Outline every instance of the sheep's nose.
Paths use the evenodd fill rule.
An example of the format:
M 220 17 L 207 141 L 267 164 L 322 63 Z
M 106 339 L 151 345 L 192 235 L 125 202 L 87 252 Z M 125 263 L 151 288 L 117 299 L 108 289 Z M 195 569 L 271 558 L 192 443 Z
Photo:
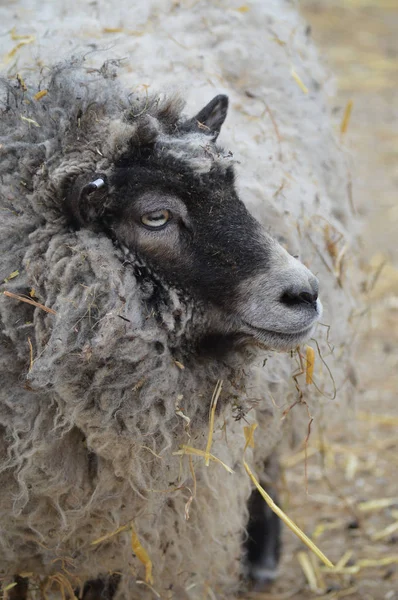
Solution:
M 282 303 L 288 306 L 296 306 L 306 304 L 310 305 L 314 308 L 316 308 L 318 296 L 318 285 L 316 281 L 311 282 L 311 286 L 306 287 L 302 288 L 293 287 L 286 290 L 283 294 L 280 299 Z

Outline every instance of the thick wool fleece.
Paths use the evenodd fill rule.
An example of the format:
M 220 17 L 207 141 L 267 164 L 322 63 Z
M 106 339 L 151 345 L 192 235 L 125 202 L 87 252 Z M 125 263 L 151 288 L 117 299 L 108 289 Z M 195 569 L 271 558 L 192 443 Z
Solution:
M 18 269 L 19 275 L 2 284 L 1 289 L 32 296 L 57 314 L 2 296 L 0 302 L 0 488 L 0 574 L 6 578 L 23 571 L 43 576 L 66 569 L 82 581 L 113 571 L 124 574 L 120 594 L 124 598 L 144 596 L 146 587 L 133 583 L 144 576 L 144 568 L 131 551 L 130 532 L 126 530 L 94 546 L 93 541 L 132 521 L 154 564 L 154 588 L 162 594 L 171 587 L 201 598 L 205 585 L 224 597 L 237 589 L 250 483 L 242 468 L 243 423 L 233 417 L 254 405 L 247 419 L 259 422 L 255 451 L 246 453 L 261 477 L 264 461 L 280 438 L 279 416 L 273 405 L 285 408 L 297 398 L 292 375 L 297 362 L 284 354 L 257 355 L 249 351 L 233 354 L 227 364 L 199 358 L 180 367 L 169 343 L 187 332 L 198 307 L 169 289 L 159 316 L 147 310 L 152 284 L 137 276 L 137 259 L 124 256 L 105 235 L 87 231 L 71 232 L 62 213 L 62 191 L 69 178 L 87 170 L 100 171 L 120 156 L 131 139 L 157 128 L 167 137 L 182 107 L 177 101 L 156 103 L 156 93 L 148 101 L 142 83 L 157 91 L 183 91 L 193 114 L 216 93 L 228 93 L 232 107 L 222 138 L 223 145 L 234 152 L 241 196 L 263 224 L 318 275 L 330 330 L 320 327 L 316 337 L 338 384 L 347 379 L 349 316 L 353 305 L 346 283 L 342 286 L 327 248 L 326 223 L 348 242 L 349 210 L 346 167 L 325 107 L 322 69 L 297 13 L 283 0 L 253 1 L 245 14 L 227 2 L 196 2 L 190 7 L 161 0 L 139 4 L 134 11 L 117 8 L 127 32 L 112 35 L 112 58 L 123 58 L 116 83 L 112 62 L 100 70 L 56 79 L 39 72 L 38 59 L 49 65 L 55 46 L 69 51 L 69 40 L 78 38 L 82 50 L 97 42 L 102 29 L 114 23 L 115 3 L 102 1 L 99 12 L 89 5 L 24 0 L 22 8 L 33 10 L 35 43 L 18 51 L 28 92 L 16 89 L 12 77 L 2 87 L 0 141 L 0 282 Z M 202 457 L 192 457 L 195 481 L 188 457 L 173 454 L 183 442 L 201 450 L 207 445 L 209 402 L 218 378 L 224 381 L 215 427 L 212 453 L 235 470 L 233 475 L 212 461 L 206 468 Z M 139 130 L 120 121 L 120 112 L 130 106 L 137 114 L 144 109 L 145 126 Z M 10 29 L 24 17 L 14 8 L 0 7 L 2 20 Z M 318 374 L 321 390 L 329 396 L 332 385 L 325 371 Z M 291 75 L 293 66 L 310 90 L 305 95 Z M 52 92 L 37 102 L 32 96 L 44 87 Z M 87 56 L 86 65 L 98 66 L 98 58 Z M 188 521 L 184 516 L 195 489 Z
M 92 541 L 132 521 L 154 564 L 154 574 L 160 590 L 177 582 L 180 586 L 199 585 L 208 577 L 230 592 L 240 571 L 241 542 L 247 516 L 245 506 L 251 485 L 242 470 L 243 425 L 234 419 L 236 410 L 250 405 L 246 365 L 251 359 L 250 352 L 232 353 L 227 361 L 189 357 L 182 367 L 172 350 L 193 324 L 200 329 L 200 306 L 165 287 L 156 315 L 148 309 L 155 284 L 142 280 L 139 261 L 117 249 L 106 235 L 86 230 L 71 231 L 64 216 L 63 188 L 70 179 L 82 172 L 106 170 L 125 150 L 127 142 L 148 135 L 154 122 L 167 143 L 167 131 L 179 116 L 180 103 L 145 102 L 146 110 L 133 127 L 117 120 L 123 109 L 139 114 L 143 104 L 127 108 L 117 84 L 86 79 L 84 92 L 80 89 L 84 71 L 72 66 L 54 71 L 47 82 L 48 96 L 39 106 L 23 91 L 2 83 L 8 112 L 2 124 L 1 273 L 20 272 L 6 283 L 7 290 L 40 302 L 56 314 L 6 297 L 1 298 L 2 381 L 0 411 L 2 454 L 0 482 L 6 493 L 1 496 L 1 569 L 4 576 L 27 571 L 43 576 L 58 572 L 62 558 L 71 558 L 70 571 L 83 581 L 108 572 L 140 573 L 139 563 L 132 555 L 128 531 L 96 546 Z M 210 400 L 218 379 L 224 381 L 212 452 L 234 470 L 233 475 L 217 463 L 205 468 L 203 460 L 173 455 L 183 443 L 202 449 L 206 446 Z M 185 507 L 195 492 L 188 521 Z M 194 145 L 194 162 L 201 160 Z M 186 550 L 201 547 L 200 553 Z

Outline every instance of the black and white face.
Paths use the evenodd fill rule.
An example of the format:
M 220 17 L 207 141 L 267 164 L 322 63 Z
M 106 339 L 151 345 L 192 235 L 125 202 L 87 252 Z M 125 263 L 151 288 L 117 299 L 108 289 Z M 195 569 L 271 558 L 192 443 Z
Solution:
M 119 243 L 140 257 L 168 285 L 183 290 L 218 310 L 225 322 L 226 332 L 257 340 L 272 349 L 286 350 L 296 346 L 311 336 L 322 309 L 318 296 L 318 281 L 305 266 L 286 252 L 276 241 L 267 234 L 247 210 L 235 191 L 233 168 L 215 142 L 226 113 L 227 100 L 223 97 L 217 97 L 191 121 L 184 124 L 174 136 L 161 136 L 144 159 L 124 161 L 109 173 L 105 191 L 100 192 L 112 208 L 111 216 L 107 217 L 108 227 Z M 95 192 L 80 200 L 95 204 Z
M 124 246 L 137 252 L 167 282 L 221 308 L 228 319 L 228 328 L 236 326 L 238 331 L 253 337 L 271 348 L 284 350 L 296 346 L 310 337 L 322 310 L 318 294 L 318 281 L 304 265 L 289 254 L 273 239 L 262 231 L 258 224 L 246 210 L 231 189 L 224 203 L 210 201 L 201 206 L 193 197 L 193 205 L 173 194 L 154 189 L 143 194 L 124 212 L 123 217 L 114 227 L 115 234 Z

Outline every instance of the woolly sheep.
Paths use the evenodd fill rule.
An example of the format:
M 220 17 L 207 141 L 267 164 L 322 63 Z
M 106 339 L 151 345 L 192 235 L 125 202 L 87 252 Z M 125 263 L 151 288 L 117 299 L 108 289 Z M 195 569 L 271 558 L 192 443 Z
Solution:
M 15 281 L 15 290 L 39 297 L 54 314 L 38 313 L 30 304 L 22 304 L 14 317 L 14 306 L 6 304 L 2 317 L 4 345 L 9 338 L 19 348 L 31 328 L 35 360 L 28 372 L 27 401 L 32 408 L 31 394 L 38 394 L 33 423 L 26 431 L 29 415 L 26 407 L 21 416 L 8 406 L 13 390 L 7 389 L 3 404 L 8 407 L 3 419 L 7 460 L 2 469 L 18 472 L 19 489 L 7 497 L 5 509 L 16 517 L 4 533 L 4 545 L 16 548 L 16 557 L 4 558 L 18 574 L 24 564 L 51 572 L 56 556 L 72 555 L 90 577 L 112 568 L 125 570 L 128 561 L 112 547 L 96 553 L 95 561 L 84 548 L 92 538 L 94 514 L 105 525 L 110 511 L 101 506 L 110 492 L 118 523 L 143 518 L 157 533 L 175 521 L 175 502 L 166 495 L 149 493 L 153 486 L 166 490 L 178 482 L 179 460 L 165 457 L 187 436 L 199 442 L 206 432 L 211 392 L 218 379 L 228 382 L 221 400 L 245 407 L 244 368 L 249 356 L 238 349 L 253 340 L 269 348 L 286 350 L 295 347 L 310 336 L 321 313 L 317 279 L 261 229 L 236 195 L 230 155 L 214 144 L 227 112 L 227 97 L 217 96 L 191 120 L 180 118 L 180 102 L 151 100 L 125 102 L 115 85 L 91 85 L 89 80 L 69 69 L 56 68 L 47 84 L 48 96 L 37 105 L 24 102 L 25 91 L 4 83 L 7 91 L 2 140 L 7 153 L 2 170 L 23 182 L 22 195 L 15 188 L 3 196 L 4 226 L 26 239 L 15 252 L 15 235 L 4 236 L 4 254 L 24 268 L 24 276 Z M 162 549 L 163 542 L 147 540 L 152 556 L 162 553 L 164 564 L 183 567 L 181 548 Z M 46 550 L 14 542 L 28 526 L 37 531 Z M 21 376 L 21 364 L 16 365 L 15 378 L 8 371 L 7 380 L 20 395 L 15 379 Z M 198 536 L 196 517 L 180 533 Z M 176 402 L 183 408 L 193 425 L 176 416 Z M 47 549 L 53 528 L 62 530 L 55 535 L 55 548 Z M 27 132 L 20 124 L 21 117 L 36 126 Z M 70 493 L 76 478 L 81 484 L 81 492 Z M 196 486 L 203 487 L 199 471 Z M 25 402 L 19 397 L 19 411 Z M 188 487 L 186 479 L 178 485 Z
M 239 415 L 259 423 L 255 449 L 246 451 L 260 479 L 266 479 L 266 462 L 280 436 L 279 417 L 270 398 L 287 405 L 295 399 L 291 358 L 244 344 L 250 338 L 279 351 L 298 344 L 309 336 L 320 311 L 315 277 L 258 227 L 234 192 L 233 166 L 238 173 L 237 192 L 293 255 L 297 253 L 320 276 L 328 320 L 338 311 L 343 331 L 352 305 L 313 250 L 322 240 L 321 221 L 301 220 L 297 231 L 290 226 L 304 210 L 307 218 L 321 210 L 333 229 L 343 231 L 349 209 L 342 195 L 346 182 L 344 162 L 330 132 L 329 120 L 315 81 L 306 100 L 282 61 L 279 43 L 262 42 L 274 58 L 273 71 L 253 59 L 251 73 L 238 84 L 248 59 L 227 56 L 242 50 L 261 19 L 271 35 L 278 26 L 269 16 L 286 4 L 274 1 L 267 9 L 255 2 L 235 47 L 230 46 L 224 28 L 240 16 L 207 5 L 207 14 L 222 41 L 212 53 L 225 68 L 225 89 L 236 106 L 243 102 L 242 117 L 236 107 L 228 119 L 238 121 L 226 151 L 214 144 L 226 114 L 227 99 L 221 94 L 193 119 L 183 118 L 181 101 L 127 90 L 125 72 L 115 83 L 109 61 L 99 71 L 77 61 L 42 76 L 39 85 L 49 91 L 45 97 L 34 101 L 34 78 L 25 77 L 28 93 L 9 80 L 4 85 L 1 131 L 1 275 L 9 292 L 28 295 L 55 311 L 55 315 L 3 296 L 1 304 L 1 368 L 3 373 L 0 412 L 2 454 L 1 543 L 3 578 L 27 571 L 37 577 L 68 573 L 74 587 L 106 573 L 122 573 L 119 597 L 145 596 L 147 588 L 134 582 L 143 577 L 143 567 L 131 551 L 130 530 L 124 530 L 93 546 L 92 542 L 132 522 L 154 565 L 155 589 L 162 595 L 199 597 L 208 584 L 220 598 L 237 591 L 242 570 L 255 579 L 272 577 L 279 548 L 275 545 L 264 559 L 246 540 L 246 561 L 241 548 L 245 530 L 258 515 L 271 530 L 277 526 L 253 494 L 243 467 L 244 430 Z M 182 443 L 202 450 L 207 446 L 209 402 L 219 379 L 222 383 L 211 453 L 235 470 L 233 476 L 220 465 L 174 455 Z M 274 114 L 262 100 L 264 84 L 275 89 L 285 101 Z M 180 14 L 166 16 L 168 7 L 156 3 L 157 16 L 164 14 L 164 28 L 186 28 Z M 174 218 L 176 213 L 186 229 L 187 241 L 195 230 L 197 245 L 181 244 Z M 126 212 L 126 198 L 137 194 L 142 204 L 140 213 Z M 264 105 L 270 139 L 254 113 Z M 321 76 L 310 45 L 307 60 Z M 330 341 L 317 330 L 321 349 Z M 168 86 L 153 62 L 160 85 Z M 333 372 L 345 379 L 345 371 L 338 365 Z M 184 16 L 194 19 L 197 6 Z M 297 14 L 288 12 L 290 20 L 297 23 Z M 199 76 L 201 96 L 207 91 Z M 335 344 L 341 339 L 335 327 Z

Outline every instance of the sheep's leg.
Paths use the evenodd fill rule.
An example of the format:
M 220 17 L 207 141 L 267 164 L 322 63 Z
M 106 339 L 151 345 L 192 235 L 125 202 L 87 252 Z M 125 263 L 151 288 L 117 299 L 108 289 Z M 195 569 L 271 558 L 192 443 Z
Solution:
M 278 565 L 281 551 L 281 523 L 279 518 L 268 506 L 258 491 L 254 488 L 248 502 L 249 518 L 247 528 L 247 537 L 245 543 L 245 572 L 247 578 L 256 590 L 261 590 L 267 587 L 277 576 Z M 265 461 L 260 457 L 266 451 L 259 446 L 257 450 L 256 469 L 261 485 L 278 505 L 277 484 L 280 474 L 279 457 L 277 451 L 272 452 Z M 261 421 L 261 414 L 257 414 L 257 418 Z
M 28 594 L 29 581 L 28 578 L 21 577 L 16 575 L 15 580 L 16 585 L 8 590 L 7 595 L 7 600 L 27 600 Z
M 81 595 L 82 600 L 111 600 L 115 596 L 120 579 L 120 575 L 113 575 L 105 577 L 87 581 L 84 586 L 82 597 Z
M 277 577 L 277 569 L 280 556 L 281 544 L 281 526 L 279 518 L 272 512 L 256 488 L 250 496 L 248 505 L 249 513 L 249 520 L 247 528 L 247 538 L 245 542 L 245 562 L 247 576 L 253 585 L 255 589 L 260 590 L 270 584 Z M 268 490 L 276 503 L 277 501 L 276 492 Z M 266 484 L 262 483 L 262 487 L 267 488 Z

